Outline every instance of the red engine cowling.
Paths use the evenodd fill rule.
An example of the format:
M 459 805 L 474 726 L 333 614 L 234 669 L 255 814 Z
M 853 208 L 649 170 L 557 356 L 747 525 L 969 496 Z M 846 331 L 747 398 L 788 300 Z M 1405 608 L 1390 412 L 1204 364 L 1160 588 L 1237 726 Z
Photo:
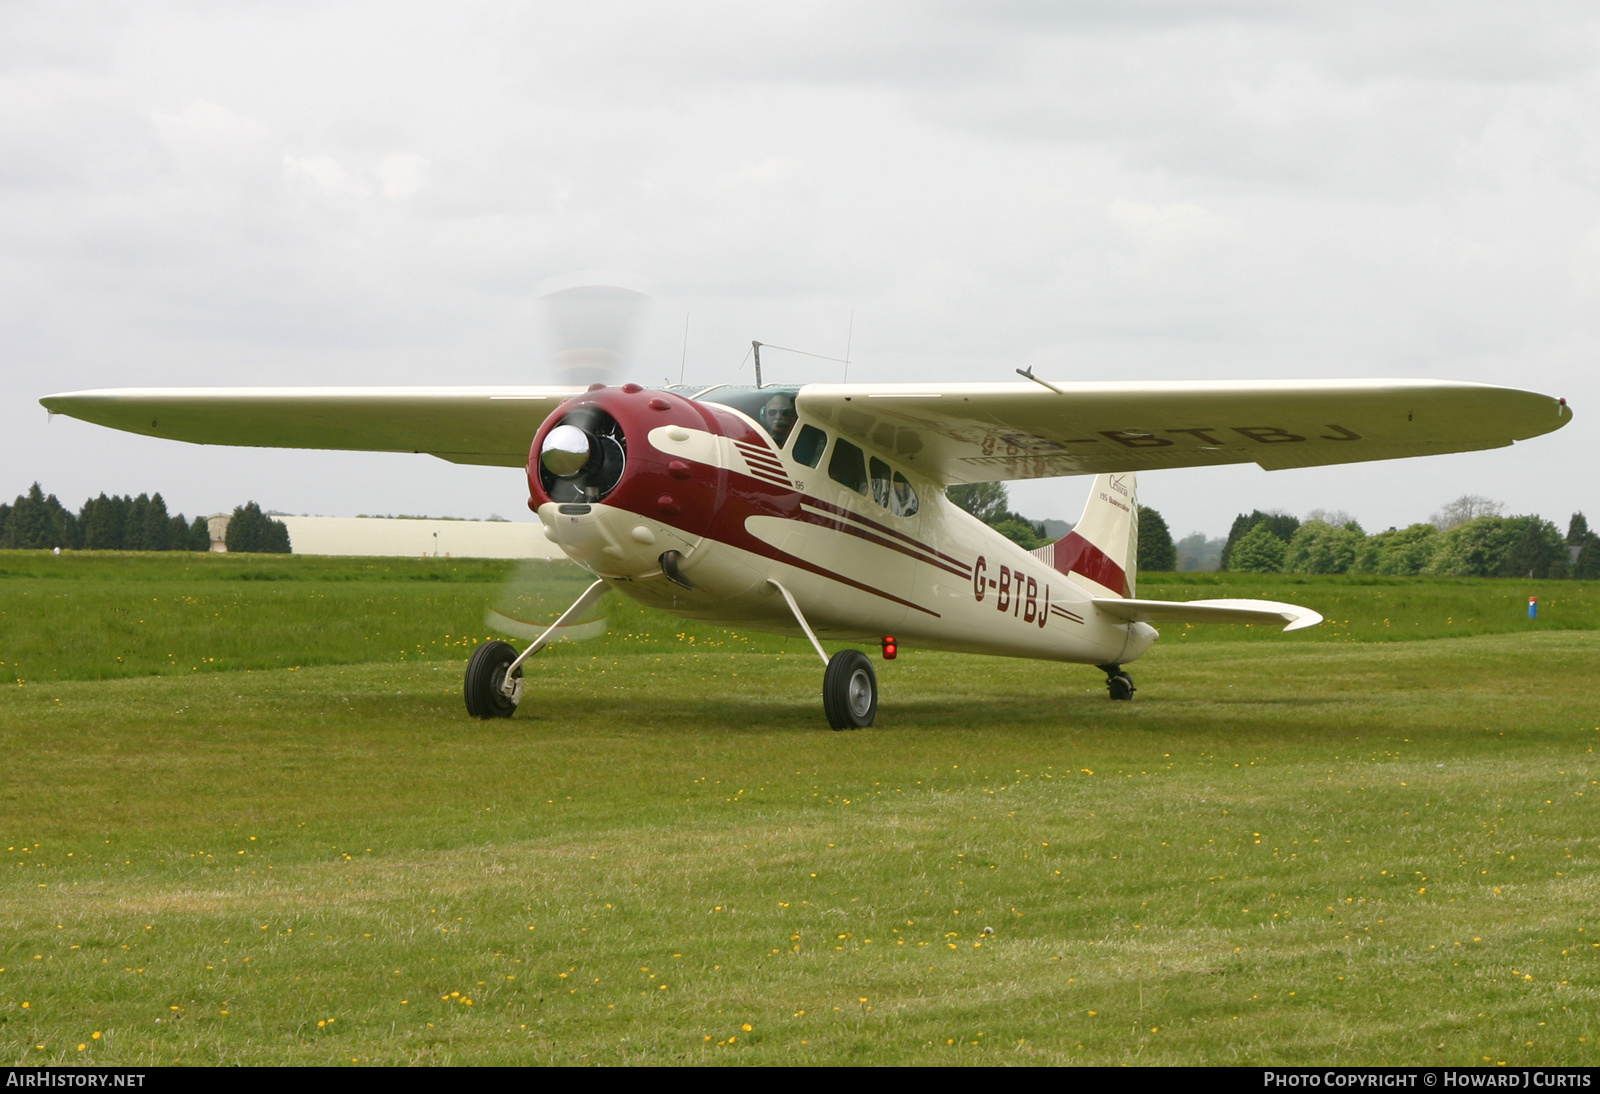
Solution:
M 714 451 L 706 451 L 706 461 L 687 460 L 665 453 L 650 443 L 651 432 L 662 428 L 714 433 L 723 432 L 713 408 L 679 396 L 629 384 L 618 387 L 598 386 L 561 404 L 537 432 L 530 450 L 527 471 L 531 510 L 552 503 L 567 506 L 604 504 L 702 535 L 715 516 L 724 470 L 715 462 Z M 587 453 L 578 461 L 570 443 L 579 434 L 587 444 Z

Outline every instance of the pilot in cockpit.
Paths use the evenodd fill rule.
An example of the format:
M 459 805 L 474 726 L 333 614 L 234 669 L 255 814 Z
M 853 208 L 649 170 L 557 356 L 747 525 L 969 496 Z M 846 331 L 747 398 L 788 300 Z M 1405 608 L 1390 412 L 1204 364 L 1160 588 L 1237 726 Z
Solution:
M 775 394 L 764 405 L 761 416 L 763 425 L 772 436 L 779 449 L 783 448 L 787 438 L 796 421 L 796 412 L 794 398 L 788 394 Z

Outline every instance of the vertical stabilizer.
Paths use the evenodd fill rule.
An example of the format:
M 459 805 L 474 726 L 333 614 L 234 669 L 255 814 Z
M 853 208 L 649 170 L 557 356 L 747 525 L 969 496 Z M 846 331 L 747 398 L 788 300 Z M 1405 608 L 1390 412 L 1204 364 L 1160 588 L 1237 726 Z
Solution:
M 1138 508 L 1135 473 L 1103 474 L 1095 478 L 1082 516 L 1072 532 L 1063 538 L 1032 553 L 1097 597 L 1135 597 Z

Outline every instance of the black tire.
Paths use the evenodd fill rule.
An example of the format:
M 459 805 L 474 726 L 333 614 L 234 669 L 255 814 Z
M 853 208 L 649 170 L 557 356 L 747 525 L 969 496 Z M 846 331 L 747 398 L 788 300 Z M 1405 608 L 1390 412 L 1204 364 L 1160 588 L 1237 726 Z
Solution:
M 1107 684 L 1110 700 L 1131 700 L 1136 689 L 1130 676 L 1124 673 L 1108 676 Z
M 517 709 L 517 701 L 503 694 L 500 689 L 507 668 L 517 657 L 516 649 L 504 642 L 492 641 L 479 645 L 469 660 L 464 679 L 464 699 L 469 715 L 478 719 L 510 718 Z M 520 678 L 523 670 L 518 666 L 515 676 Z
M 829 661 L 823 682 L 823 706 L 830 725 L 834 730 L 866 728 L 873 724 L 878 704 L 878 688 L 874 669 L 866 655 L 854 648 L 838 651 Z

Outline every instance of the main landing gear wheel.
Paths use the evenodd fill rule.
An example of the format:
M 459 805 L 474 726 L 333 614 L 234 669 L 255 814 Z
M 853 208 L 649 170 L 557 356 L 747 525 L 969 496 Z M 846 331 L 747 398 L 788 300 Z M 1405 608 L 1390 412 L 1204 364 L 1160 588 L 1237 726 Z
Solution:
M 877 707 L 877 680 L 870 660 L 860 650 L 846 649 L 838 652 L 828 661 L 823 684 L 823 706 L 830 725 L 835 730 L 866 728 L 873 724 Z
M 469 714 L 478 719 L 509 718 L 514 714 L 520 701 L 522 669 L 518 667 L 513 678 L 517 682 L 512 695 L 508 696 L 502 691 L 507 669 L 517 657 L 516 649 L 504 642 L 492 641 L 480 645 L 471 656 L 466 670 L 464 684 L 464 699 Z
M 1130 676 L 1117 664 L 1099 666 L 1107 675 L 1106 683 L 1108 690 L 1109 698 L 1113 700 L 1131 700 L 1136 689 Z

